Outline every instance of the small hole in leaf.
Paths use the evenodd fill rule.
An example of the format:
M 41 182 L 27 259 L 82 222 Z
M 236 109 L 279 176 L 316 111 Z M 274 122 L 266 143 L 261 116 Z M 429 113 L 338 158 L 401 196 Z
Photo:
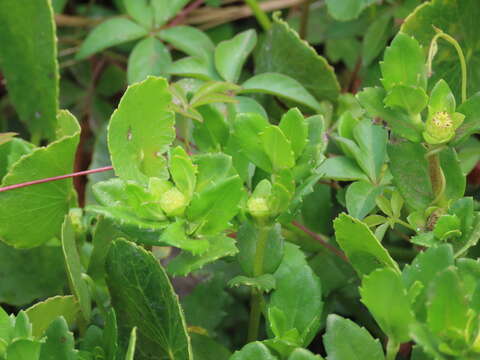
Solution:
M 132 140 L 132 133 L 131 128 L 130 126 L 127 132 L 127 140 L 130 141 Z

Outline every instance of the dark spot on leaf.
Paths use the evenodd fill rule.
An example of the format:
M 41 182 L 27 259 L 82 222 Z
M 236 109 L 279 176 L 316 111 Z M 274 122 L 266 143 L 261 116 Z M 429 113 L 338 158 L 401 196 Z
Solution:
M 63 337 L 59 337 L 61 338 L 59 339 L 61 343 L 65 343 L 67 339 L 65 338 L 67 337 L 61 336 Z

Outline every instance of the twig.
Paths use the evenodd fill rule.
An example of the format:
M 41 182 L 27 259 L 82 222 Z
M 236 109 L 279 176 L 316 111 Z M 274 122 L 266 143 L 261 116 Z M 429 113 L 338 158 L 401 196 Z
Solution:
M 307 38 L 308 28 L 308 24 L 310 9 L 310 5 L 312 0 L 304 0 L 304 2 L 302 5 L 300 23 L 299 34 L 300 38 L 305 40 Z
M 296 221 L 293 221 L 292 224 L 294 226 L 317 241 L 323 246 L 327 249 L 346 262 L 350 262 L 349 261 L 345 254 L 340 250 L 334 246 L 329 243 L 328 242 L 323 236 L 312 231 Z
M 204 0 L 196 0 L 187 6 L 172 20 L 170 22 L 167 26 L 168 27 L 173 27 L 181 24 L 186 21 L 185 20 L 189 14 L 201 6 L 204 2 Z
M 100 168 L 94 169 L 63 175 L 42 179 L 11 185 L 4 187 L 0 188 L 0 192 L 4 192 L 16 189 L 30 186 L 50 182 L 70 178 L 87 175 L 95 173 L 104 172 L 108 171 L 113 170 L 113 166 L 107 166 Z
M 73 16 L 62 14 L 56 14 L 55 19 L 57 26 L 62 27 L 89 27 L 94 26 L 104 21 L 106 18 L 93 18 L 77 16 Z

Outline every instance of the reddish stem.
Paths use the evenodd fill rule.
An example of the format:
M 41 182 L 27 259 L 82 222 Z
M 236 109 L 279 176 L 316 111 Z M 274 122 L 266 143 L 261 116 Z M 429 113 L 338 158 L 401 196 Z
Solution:
M 184 22 L 187 16 L 193 11 L 200 7 L 204 2 L 204 0 L 196 0 L 184 8 L 167 26 L 168 27 L 173 27 L 179 25 Z
M 349 261 L 345 254 L 340 250 L 334 246 L 329 243 L 320 235 L 314 232 L 307 228 L 303 225 L 293 220 L 292 225 L 296 227 L 311 237 L 316 240 L 323 246 L 327 249 L 346 262 L 350 262 Z
M 105 167 L 82 171 L 74 173 L 63 175 L 42 179 L 11 185 L 0 188 L 0 192 L 3 192 L 29 186 L 39 184 L 70 178 L 87 175 L 95 173 L 103 172 L 113 170 L 113 166 L 107 166 Z

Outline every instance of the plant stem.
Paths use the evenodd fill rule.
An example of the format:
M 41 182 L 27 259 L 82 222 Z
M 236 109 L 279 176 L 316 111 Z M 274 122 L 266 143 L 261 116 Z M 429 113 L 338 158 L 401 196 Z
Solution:
M 39 184 L 70 178 L 101 172 L 110 171 L 108 170 L 113 170 L 113 166 L 108 166 L 100 168 L 94 169 L 63 175 L 42 179 L 35 180 L 27 182 L 11 185 L 4 187 L 0 187 L 0 192 L 3 192 L 16 189 L 34 185 Z
M 434 152 L 427 156 L 428 164 L 429 174 L 432 186 L 433 193 L 435 197 L 433 203 L 438 203 L 436 202 L 442 203 L 446 182 L 441 166 L 440 161 L 439 152 Z
M 467 99 L 467 67 L 466 60 L 461 47 L 456 39 L 445 33 L 441 30 L 435 27 L 434 28 L 437 33 L 432 40 L 431 46 L 437 46 L 432 44 L 434 44 L 438 38 L 442 38 L 448 42 L 453 45 L 457 52 L 460 61 L 461 69 L 461 76 L 462 80 L 461 87 L 461 98 L 463 104 Z M 430 67 L 433 60 L 433 54 L 429 60 Z
M 312 0 L 304 0 L 304 3 L 302 4 L 301 19 L 300 18 L 299 34 L 300 38 L 305 40 L 307 36 L 308 30 L 308 25 L 310 5 Z
M 398 344 L 390 339 L 389 339 L 387 344 L 386 355 L 386 360 L 395 360 L 397 354 L 400 346 L 400 344 Z
M 257 0 L 245 0 L 245 3 L 249 6 L 256 18 L 259 23 L 265 31 L 268 31 L 272 25 L 270 19 L 260 6 Z
M 258 289 L 252 288 L 251 297 L 251 305 L 247 341 L 250 342 L 257 340 L 261 316 L 261 308 L 263 300 L 262 292 Z M 263 266 L 267 241 L 270 228 L 270 226 L 257 226 L 258 234 L 253 269 L 253 277 L 260 277 L 263 273 Z

